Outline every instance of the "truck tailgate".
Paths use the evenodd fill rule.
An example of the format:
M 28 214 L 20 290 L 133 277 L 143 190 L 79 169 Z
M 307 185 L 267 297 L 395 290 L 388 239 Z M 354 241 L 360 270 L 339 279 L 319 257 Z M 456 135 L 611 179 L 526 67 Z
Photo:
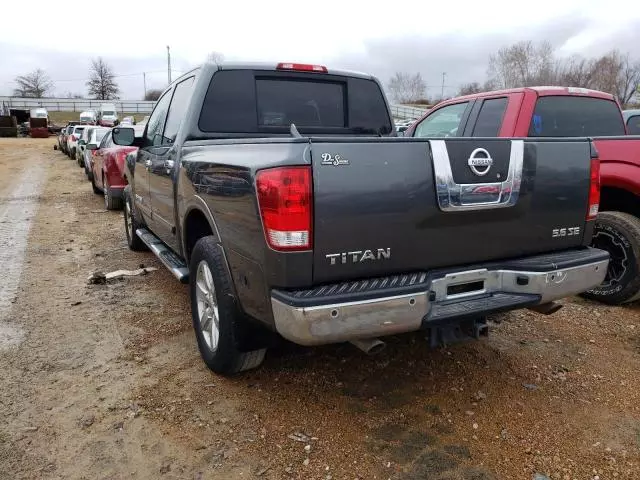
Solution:
M 314 258 L 313 281 L 319 283 L 468 264 L 565 249 L 582 245 L 589 193 L 591 145 L 587 139 L 540 140 L 518 139 L 369 139 L 341 141 L 334 139 L 312 138 L 311 143 L 314 198 Z

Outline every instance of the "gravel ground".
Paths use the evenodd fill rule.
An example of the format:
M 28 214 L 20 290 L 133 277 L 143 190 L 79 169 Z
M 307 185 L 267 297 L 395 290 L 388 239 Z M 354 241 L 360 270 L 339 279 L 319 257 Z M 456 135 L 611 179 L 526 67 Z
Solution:
M 640 307 L 606 307 L 577 298 L 566 299 L 564 309 L 549 317 L 524 310 L 496 317 L 489 338 L 431 351 L 420 334 L 391 337 L 384 352 L 369 358 L 347 344 L 310 349 L 286 346 L 270 351 L 262 368 L 229 380 L 210 373 L 200 361 L 190 321 L 187 287 L 178 284 L 150 253 L 131 253 L 125 245 L 121 212 L 104 212 L 102 198 L 94 194 L 81 169 L 54 148 L 52 139 L 0 139 L 0 243 L 4 263 L 20 273 L 2 277 L 2 288 L 12 296 L 0 311 L 0 479 L 237 479 L 430 479 L 450 480 L 531 479 L 537 473 L 553 479 L 640 479 Z M 87 285 L 91 272 L 138 268 L 141 263 L 159 270 L 102 285 Z M 21 179 L 38 178 L 32 194 L 17 195 Z M 3 340 L 2 330 L 21 334 Z

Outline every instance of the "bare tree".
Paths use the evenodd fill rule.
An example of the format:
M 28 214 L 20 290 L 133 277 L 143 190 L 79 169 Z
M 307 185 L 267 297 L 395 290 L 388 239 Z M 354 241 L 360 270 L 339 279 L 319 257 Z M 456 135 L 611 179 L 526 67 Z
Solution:
M 640 93 L 640 61 L 632 62 L 628 53 L 621 59 L 621 68 L 618 81 L 616 94 L 620 102 L 624 105 L 629 103 L 636 93 Z
M 163 91 L 164 90 L 156 89 L 151 89 L 146 92 L 144 99 L 146 101 L 157 101 L 162 93 Z
M 420 73 L 413 75 L 401 72 L 396 72 L 389 82 L 388 87 L 392 97 L 396 101 L 400 103 L 413 103 L 422 99 L 425 97 L 426 85 Z
M 473 83 L 469 83 L 461 85 L 458 95 L 460 96 L 478 93 L 482 92 L 484 90 L 478 82 L 471 82 Z
M 224 56 L 221 52 L 213 51 L 207 55 L 207 61 L 219 65 L 224 61 Z
M 555 63 L 554 83 L 563 86 L 581 87 L 586 88 L 591 88 L 594 80 L 594 74 L 595 70 L 594 66 L 595 62 L 593 59 L 587 59 L 579 55 L 575 55 L 571 57 L 558 59 Z
M 100 100 L 118 99 L 119 88 L 115 80 L 115 75 L 109 65 L 100 57 L 92 60 L 90 77 L 86 84 L 88 88 L 89 94 Z
M 494 55 L 490 56 L 487 74 L 489 78 L 489 83 L 497 88 L 511 88 L 553 83 L 553 49 L 550 43 L 542 42 L 537 45 L 530 41 L 523 41 L 507 47 L 502 48 Z
M 37 69 L 27 74 L 15 77 L 15 82 L 18 86 L 13 93 L 15 96 L 24 97 L 43 98 L 53 87 L 53 83 L 43 69 Z

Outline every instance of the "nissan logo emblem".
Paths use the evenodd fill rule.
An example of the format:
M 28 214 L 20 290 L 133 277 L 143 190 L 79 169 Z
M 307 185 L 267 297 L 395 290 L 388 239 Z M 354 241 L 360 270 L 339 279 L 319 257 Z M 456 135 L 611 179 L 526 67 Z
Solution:
M 468 165 L 471 170 L 475 175 L 479 176 L 483 176 L 487 174 L 493 164 L 493 160 L 487 150 L 483 148 L 476 148 L 471 154 L 468 160 Z

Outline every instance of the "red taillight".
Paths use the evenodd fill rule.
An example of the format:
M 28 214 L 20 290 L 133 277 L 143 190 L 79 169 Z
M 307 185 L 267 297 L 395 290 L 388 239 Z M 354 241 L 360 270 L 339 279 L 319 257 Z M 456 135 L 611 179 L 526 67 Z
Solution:
M 592 220 L 596 218 L 599 210 L 600 196 L 600 162 L 598 158 L 591 159 L 590 178 L 590 185 L 588 207 L 587 220 Z
M 284 251 L 293 250 L 306 250 L 312 248 L 312 183 L 311 167 L 282 167 L 263 170 L 257 173 L 256 183 L 258 202 L 265 232 L 265 236 L 270 247 L 276 250 Z
M 71 135 L 71 141 L 74 142 L 76 141 L 76 139 L 75 135 Z
M 308 64 L 292 63 L 280 63 L 276 66 L 278 70 L 286 70 L 303 71 L 324 73 L 328 73 L 326 66 Z

